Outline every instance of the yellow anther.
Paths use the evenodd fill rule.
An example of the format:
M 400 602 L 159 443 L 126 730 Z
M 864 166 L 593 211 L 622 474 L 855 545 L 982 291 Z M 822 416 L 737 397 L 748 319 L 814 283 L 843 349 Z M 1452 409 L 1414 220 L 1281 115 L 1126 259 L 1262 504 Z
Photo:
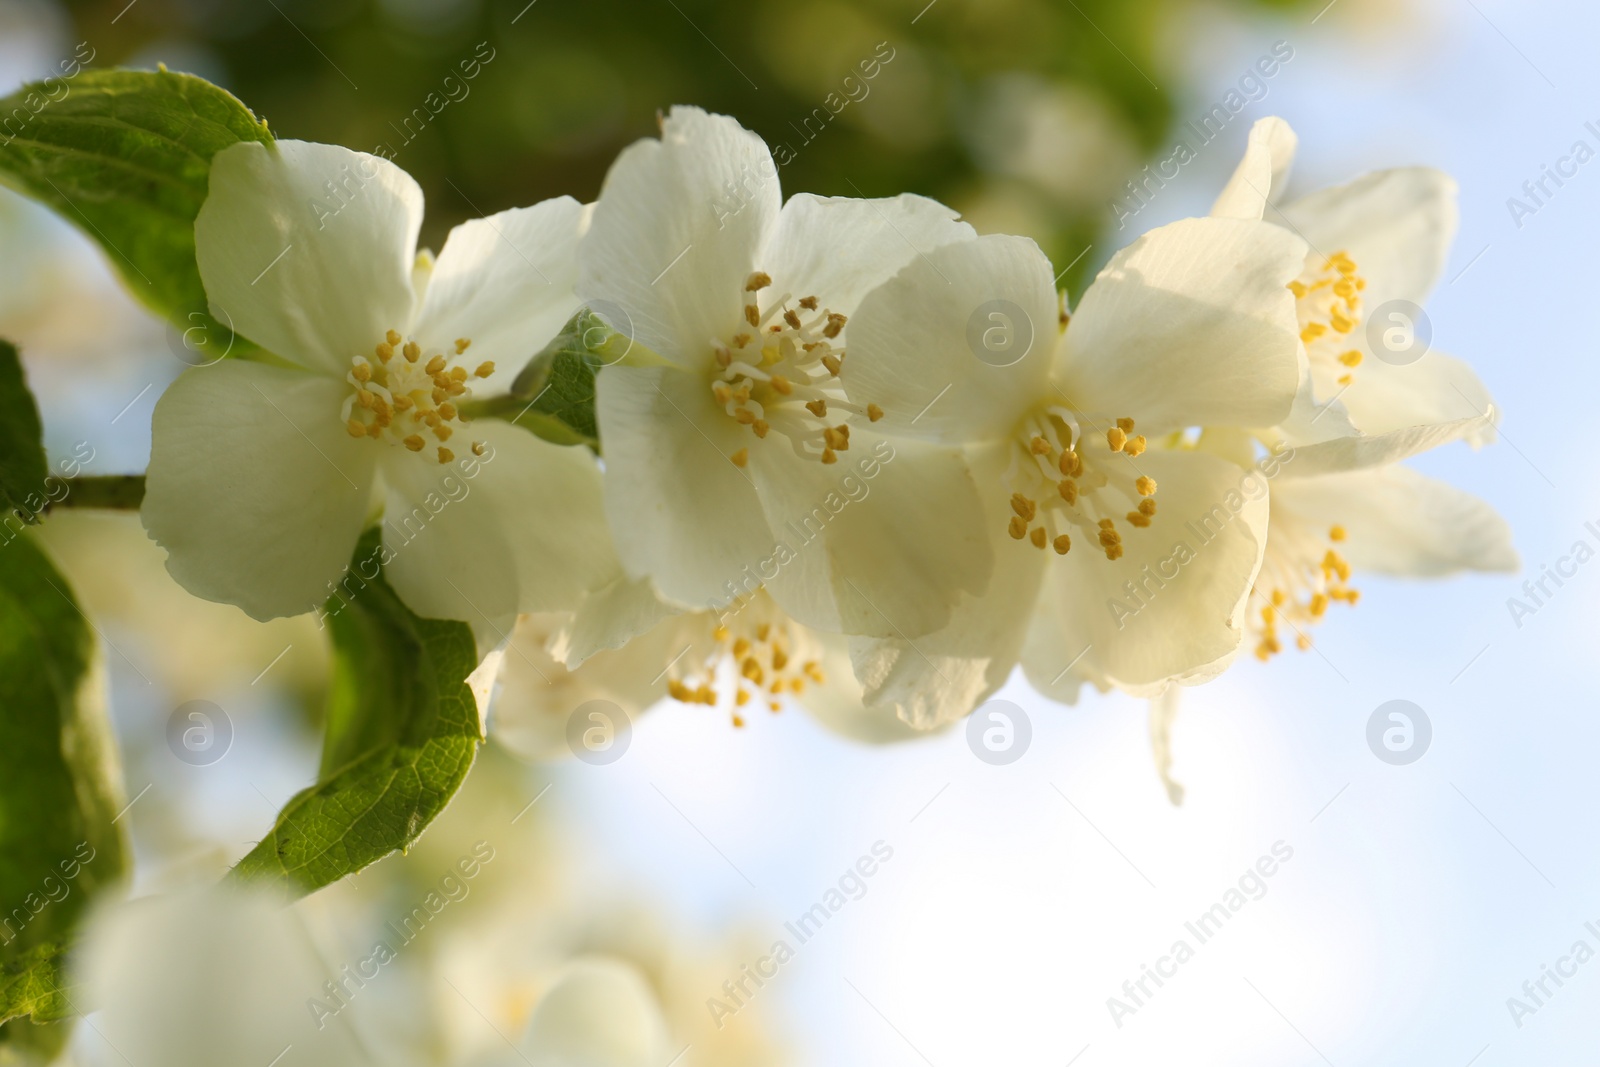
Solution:
M 1047 533 L 1041 525 L 1040 527 L 1034 527 L 1030 535 L 1030 539 L 1034 546 L 1042 550 L 1046 547 L 1047 541 Z
M 364 360 L 360 360 L 354 364 L 352 371 L 352 375 L 358 382 L 365 383 L 371 380 L 373 371 L 371 365 Z
M 385 339 L 388 344 L 392 346 L 399 345 L 402 339 L 402 335 L 393 329 L 389 329 L 385 335 Z
M 741 707 L 745 706 L 751 698 L 749 691 L 741 689 L 736 692 L 735 701 L 736 706 Z
M 750 425 L 755 421 L 756 417 L 750 409 L 741 407 L 735 410 L 733 416 L 736 421 L 743 425 Z
M 1311 598 L 1309 606 L 1310 613 L 1314 617 L 1320 617 L 1325 613 L 1329 602 L 1328 597 L 1324 594 L 1319 592 L 1314 594 Z
M 767 273 L 760 271 L 755 271 L 748 276 L 745 287 L 746 292 L 757 292 L 772 284 L 772 279 Z
M 1082 460 L 1075 451 L 1068 449 L 1063 452 L 1058 462 L 1058 469 L 1062 474 L 1070 477 L 1076 476 L 1082 472 Z
M 495 370 L 495 363 L 492 361 L 484 361 L 474 370 L 473 375 L 478 378 L 486 378 L 493 374 Z
M 784 321 L 792 328 L 797 330 L 801 328 L 801 321 L 797 312 L 792 309 L 786 309 L 783 315 Z
M 1127 441 L 1127 433 L 1120 426 L 1113 427 L 1107 431 L 1107 443 L 1111 450 L 1115 452 L 1121 450 Z
M 413 434 L 402 440 L 405 447 L 414 452 L 419 452 L 425 447 L 426 441 L 419 435 Z
M 457 414 L 457 408 L 451 403 L 447 401 L 440 404 L 437 410 L 438 414 L 444 419 L 451 420 L 455 418 Z
M 759 326 L 760 320 L 760 315 L 758 307 L 752 304 L 748 304 L 744 306 L 744 317 L 746 322 L 753 327 Z
M 406 395 L 396 395 L 393 400 L 393 406 L 395 411 L 405 411 L 413 406 L 414 402 L 410 396 Z
M 735 335 L 732 339 L 733 346 L 737 348 L 744 348 L 752 339 L 751 335 L 742 332 Z
M 420 345 L 413 341 L 405 344 L 402 349 L 405 359 L 409 362 L 415 363 L 420 358 L 421 352 Z
M 1067 554 L 1071 546 L 1071 541 L 1069 536 L 1065 534 L 1060 534 L 1052 542 L 1054 550 L 1061 555 Z
M 815 400 L 807 402 L 804 406 L 815 416 L 819 418 L 825 417 L 827 413 L 827 407 L 825 399 L 820 398 Z
M 441 442 L 446 441 L 452 436 L 453 430 L 448 424 L 441 424 L 433 427 L 434 436 Z
M 772 653 L 772 667 L 775 671 L 784 669 L 788 661 L 788 657 L 784 650 L 774 646 Z
M 1135 420 L 1130 417 L 1123 417 L 1116 420 L 1116 425 L 1126 433 L 1131 434 L 1135 426 Z
M 1128 455 L 1136 457 L 1146 451 L 1147 443 L 1145 436 L 1141 434 L 1129 439 L 1123 447 L 1122 451 Z
M 486 445 L 482 442 L 474 442 L 471 446 L 471 450 L 473 454 L 480 457 L 484 455 L 486 451 Z
M 749 651 L 751 647 L 750 642 L 744 637 L 737 638 L 732 647 L 732 653 L 735 658 L 742 659 Z
M 1033 455 L 1047 455 L 1052 451 L 1052 447 L 1048 440 L 1041 436 L 1035 435 L 1030 442 L 1030 449 Z
M 378 344 L 375 349 L 375 354 L 380 361 L 386 363 L 392 359 L 394 354 L 394 346 L 386 341 Z
M 454 453 L 449 449 L 441 446 L 437 450 L 438 459 L 441 464 L 445 464 L 451 462 L 454 458 Z
M 1289 283 L 1288 287 L 1293 294 L 1297 299 L 1305 297 L 1309 291 L 1308 287 L 1303 283 L 1296 280 Z
M 1070 478 L 1059 481 L 1057 486 L 1059 495 L 1069 505 L 1075 504 L 1078 496 L 1078 488 L 1076 482 Z
M 1021 493 L 1014 493 L 1009 501 L 1014 513 L 1030 523 L 1036 515 L 1036 502 Z
M 366 424 L 359 420 L 352 418 L 346 422 L 347 430 L 350 436 L 359 438 L 365 436 L 367 432 Z
M 823 331 L 823 335 L 831 340 L 837 338 L 847 322 L 847 317 L 841 314 L 829 312 L 827 316 L 827 324 Z
M 879 421 L 884 415 L 883 409 L 874 403 L 869 403 L 866 410 L 870 421 L 873 422 Z
M 1330 322 L 1334 330 L 1342 334 L 1347 334 L 1354 330 L 1357 324 L 1357 320 L 1349 316 L 1342 310 L 1336 307 L 1331 310 L 1330 317 Z
M 821 361 L 832 377 L 838 377 L 841 370 L 841 361 L 837 355 L 828 354 L 821 357 Z
M 463 354 L 470 346 L 472 342 L 467 338 L 457 338 L 454 342 L 455 350 L 457 355 Z
M 783 375 L 773 375 L 771 379 L 770 384 L 774 390 L 783 395 L 790 395 L 794 389 L 791 384 Z
M 764 439 L 770 430 L 770 425 L 767 421 L 757 418 L 751 425 L 751 429 L 759 439 Z
M 1139 513 L 1145 516 L 1153 516 L 1157 511 L 1156 501 L 1152 498 L 1146 498 L 1141 500 L 1137 509 Z
M 748 461 L 748 448 L 741 448 L 729 457 L 731 462 L 736 466 L 742 468 L 746 466 Z
M 424 372 L 431 376 L 440 375 L 448 365 L 444 355 L 437 354 L 424 365 Z
M 815 311 L 819 305 L 819 299 L 814 294 L 800 299 L 798 302 L 799 306 L 807 310 Z
M 1362 361 L 1363 357 L 1363 353 L 1358 350 L 1351 349 L 1341 354 L 1338 358 L 1341 363 L 1348 367 L 1357 367 Z
M 825 448 L 822 453 L 820 461 L 824 464 L 832 464 L 837 461 L 837 457 L 834 451 L 830 448 Z
M 1126 514 L 1126 519 L 1130 525 L 1139 528 L 1146 528 L 1151 525 L 1150 518 L 1144 513 L 1140 511 L 1131 511 Z
M 1330 541 L 1341 542 L 1346 540 L 1347 532 L 1343 526 L 1337 524 L 1330 527 L 1329 534 Z
M 1136 482 L 1136 488 L 1140 495 L 1148 497 L 1154 495 L 1157 490 L 1157 484 L 1155 480 L 1147 476 L 1140 476 Z
M 1024 519 L 1019 516 L 1013 516 L 1008 526 L 1008 532 L 1013 539 L 1020 540 L 1027 536 L 1028 524 Z
M 468 377 L 468 371 L 463 367 L 457 366 L 450 368 L 448 375 L 452 381 L 459 382 L 464 382 Z M 492 373 L 492 364 L 490 367 L 489 373 Z M 487 375 L 479 374 L 480 378 Z
M 356 392 L 356 402 L 361 408 L 371 410 L 374 406 L 375 398 L 375 394 L 367 390 L 363 389 Z

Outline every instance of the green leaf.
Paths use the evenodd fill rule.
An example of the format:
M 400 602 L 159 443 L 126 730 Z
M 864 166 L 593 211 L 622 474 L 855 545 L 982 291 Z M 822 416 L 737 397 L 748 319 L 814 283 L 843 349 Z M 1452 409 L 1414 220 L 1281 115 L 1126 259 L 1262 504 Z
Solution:
M 591 311 L 582 308 L 561 331 L 515 378 L 507 395 L 468 408 L 468 416 L 501 418 L 526 428 L 537 435 L 560 445 L 585 444 L 599 451 L 599 437 L 595 413 L 595 375 L 604 367 L 618 362 L 632 350 L 645 351 L 623 335 L 615 332 Z
M 376 565 L 383 550 L 377 530 L 370 530 L 358 546 L 345 587 L 350 596 L 332 598 L 325 607 L 335 655 L 320 781 L 296 795 L 280 814 L 272 831 L 232 871 L 235 879 L 278 886 L 297 896 L 312 892 L 413 843 L 461 785 L 472 764 L 481 738 L 478 707 L 465 680 L 478 663 L 472 630 L 463 622 L 418 618 L 399 600 Z
M 136 297 L 159 314 L 223 350 L 237 346 L 230 331 L 212 321 L 195 259 L 194 220 L 207 195 L 211 160 L 218 151 L 240 141 L 272 142 L 267 127 L 230 93 L 195 76 L 167 71 L 84 70 L 74 76 L 27 85 L 0 102 L 0 182 L 48 205 L 99 243 Z
M 0 341 L 0 519 L 16 513 L 26 522 L 35 522 L 43 504 L 43 493 L 48 472 L 46 458 L 42 443 L 42 425 L 37 407 L 27 385 L 17 349 L 7 342 Z
M 122 797 L 115 747 L 104 710 L 104 678 L 94 631 L 73 600 L 67 583 L 28 535 L 16 535 L 0 546 L 0 787 L 0 908 L 0 1016 L 0 1022 L 27 1015 L 44 1022 L 72 1014 L 70 1001 L 60 986 L 61 957 L 94 898 L 119 886 L 126 870 L 127 849 L 116 821 Z

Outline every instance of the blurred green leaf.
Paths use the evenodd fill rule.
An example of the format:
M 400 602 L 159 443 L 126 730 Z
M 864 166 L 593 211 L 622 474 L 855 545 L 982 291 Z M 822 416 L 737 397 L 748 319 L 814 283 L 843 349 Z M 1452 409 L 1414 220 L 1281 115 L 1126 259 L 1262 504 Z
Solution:
M 270 833 L 231 872 L 234 879 L 277 886 L 298 897 L 362 869 L 394 851 L 407 849 L 456 793 L 472 764 L 481 736 L 477 705 L 465 681 L 478 662 L 471 628 L 461 622 L 420 618 L 405 607 L 384 579 L 377 564 L 382 548 L 377 530 L 371 530 L 358 543 L 347 585 L 349 599 L 332 598 L 325 609 L 333 646 L 333 676 L 328 705 L 323 759 L 318 782 L 290 799 Z
M 46 458 L 42 443 L 42 426 L 37 406 L 28 388 L 17 350 L 13 345 L 0 340 L 0 518 L 17 512 L 25 522 L 37 522 L 37 514 L 42 508 L 42 493 L 48 472 Z
M 133 294 L 156 313 L 226 348 L 232 332 L 212 321 L 195 259 L 193 222 L 207 195 L 211 160 L 217 151 L 242 140 L 271 142 L 269 129 L 230 93 L 195 76 L 164 71 L 83 70 L 75 76 L 26 85 L 0 102 L 0 181 L 47 205 L 99 243 Z
M 27 534 L 0 545 L 0 738 L 0 886 L 0 1012 L 0 1022 L 26 1015 L 41 1022 L 74 1015 L 73 1006 L 61 987 L 61 957 L 93 898 L 120 883 L 127 865 L 126 845 L 115 823 L 122 796 L 114 742 L 105 715 L 103 674 L 94 632 L 73 599 L 67 583 Z M 0 1047 L 10 1041 L 16 1030 L 0 1029 Z

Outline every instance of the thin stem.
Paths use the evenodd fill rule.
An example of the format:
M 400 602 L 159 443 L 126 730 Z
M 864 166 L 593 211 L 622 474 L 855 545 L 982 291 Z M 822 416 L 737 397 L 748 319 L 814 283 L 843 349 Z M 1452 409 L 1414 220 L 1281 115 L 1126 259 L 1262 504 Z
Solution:
M 64 479 L 69 490 L 63 498 L 50 504 L 48 508 L 85 508 L 123 510 L 137 510 L 141 505 L 145 492 L 145 474 L 130 475 L 88 475 Z

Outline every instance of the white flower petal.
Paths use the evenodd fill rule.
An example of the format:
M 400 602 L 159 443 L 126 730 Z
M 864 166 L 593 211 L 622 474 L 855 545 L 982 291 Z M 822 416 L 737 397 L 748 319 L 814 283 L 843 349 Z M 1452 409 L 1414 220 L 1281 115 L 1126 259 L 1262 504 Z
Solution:
M 601 650 L 570 671 L 551 652 L 568 620 L 560 614 L 531 614 L 518 618 L 504 657 L 498 689 L 490 710 L 489 735 L 523 761 L 541 762 L 570 757 L 567 722 L 580 706 L 594 700 L 610 701 L 633 723 L 667 692 L 660 675 L 665 664 L 685 646 L 686 635 L 706 628 L 693 626 L 688 616 L 670 619 L 618 649 Z
M 603 369 L 596 378 L 598 419 L 605 457 L 605 506 L 617 551 L 631 578 L 651 577 L 661 595 L 678 606 L 700 610 L 727 602 L 748 571 L 772 556 L 776 546 L 750 476 L 729 459 L 755 439 L 716 406 L 705 377 L 665 368 L 637 368 L 619 365 Z
M 573 670 L 601 651 L 622 648 L 634 638 L 649 631 L 674 614 L 676 610 L 661 600 L 649 579 L 632 579 L 620 570 L 620 562 L 613 580 L 587 595 L 556 635 L 551 644 L 551 654 Z
M 654 992 L 634 966 L 607 957 L 591 956 L 575 960 L 536 1005 L 522 1044 L 529 1067 L 658 1067 L 672 1056 L 667 1044 L 667 1028 Z
M 1180 709 L 1182 688 L 1172 684 L 1149 701 L 1149 726 L 1154 763 L 1170 803 L 1176 806 L 1182 804 L 1185 792 L 1184 788 L 1171 773 L 1173 758 L 1172 730 Z
M 582 446 L 557 446 L 511 424 L 488 419 L 474 421 L 461 435 L 487 444 L 483 459 L 472 456 L 464 439 L 453 462 L 441 465 L 427 452 L 416 454 L 397 447 L 386 449 L 382 469 L 388 490 L 383 526 L 385 547 L 394 555 L 386 567 L 389 581 L 411 609 L 424 617 L 458 619 L 498 631 L 502 640 L 519 612 L 573 610 L 588 590 L 606 582 L 614 572 L 615 560 L 603 514 L 600 473 L 592 453 Z
M 237 605 L 258 621 L 304 613 L 320 606 L 349 562 L 367 513 L 380 444 L 351 438 L 340 418 L 340 407 L 349 391 L 342 383 L 294 369 L 231 360 L 186 371 L 162 395 L 153 414 L 152 447 L 141 514 L 148 534 L 168 551 L 167 568 L 180 585 L 198 597 Z
M 1283 482 L 1272 489 L 1272 511 L 1284 510 L 1316 527 L 1343 526 L 1348 536 L 1338 549 L 1353 568 L 1398 576 L 1434 577 L 1466 570 L 1509 572 L 1519 567 L 1508 526 L 1489 504 L 1467 493 L 1399 465 Z
M 948 443 L 991 441 L 1009 435 L 1021 417 L 1045 396 L 1060 314 L 1049 262 L 1030 239 L 993 234 L 945 245 L 915 258 L 892 279 L 863 298 L 847 328 L 848 355 L 841 381 L 855 404 L 877 403 L 886 414 L 876 427 L 886 433 Z
M 779 294 L 787 292 L 797 299 L 815 294 L 822 307 L 847 316 L 853 314 L 862 296 L 891 277 L 915 257 L 952 242 L 971 239 L 976 235 L 970 226 L 958 221 L 959 213 L 933 200 L 912 194 L 880 199 L 828 198 L 802 193 L 792 196 L 782 208 L 776 228 L 758 266 L 770 273 Z
M 1003 528 L 1004 518 L 985 528 L 979 495 L 961 452 L 906 440 L 892 442 L 862 430 L 834 465 L 799 459 L 782 444 L 752 450 L 751 466 L 773 536 L 796 553 L 766 582 L 773 597 L 790 616 L 814 628 L 861 635 L 915 637 L 942 628 L 961 595 L 982 593 L 992 566 L 988 530 Z
M 678 105 L 664 121 L 660 140 L 644 139 L 625 149 L 610 168 L 580 253 L 579 294 L 585 302 L 605 301 L 600 310 L 609 321 L 619 309 L 626 321 L 610 324 L 665 358 L 687 366 L 698 366 L 711 358 L 710 339 L 724 334 L 742 322 L 742 289 L 777 218 L 781 199 L 776 167 L 764 142 L 733 119 Z
M 269 1063 L 290 1044 L 296 1049 L 294 1062 L 309 1067 L 336 1067 L 369 1062 L 362 1038 L 368 1027 L 386 1025 L 393 1020 L 372 1018 L 384 1003 L 376 998 L 355 998 L 346 1005 L 323 994 L 329 971 L 297 913 L 269 896 L 224 885 L 207 891 L 145 898 L 98 913 L 88 929 L 79 975 L 96 1007 L 98 1042 L 116 1050 L 118 1062 L 183 1067 Z
M 1124 557 L 1111 562 L 1086 543 L 1075 544 L 1067 555 L 1054 560 L 1038 611 L 1041 617 L 1055 614 L 1039 626 L 1039 640 L 1030 639 L 1023 655 L 1029 678 L 1054 695 L 1061 683 L 1049 684 L 1067 666 L 1102 686 L 1115 685 L 1137 695 L 1155 695 L 1169 680 L 1189 684 L 1217 676 L 1237 654 L 1249 591 L 1261 561 L 1267 529 L 1268 499 L 1258 489 L 1253 499 L 1244 487 L 1261 484 L 1232 463 L 1198 452 L 1150 451 L 1138 458 L 1139 465 L 1157 482 L 1159 511 L 1150 528 L 1130 530 L 1124 537 Z M 1123 585 L 1131 580 L 1141 592 L 1136 600 Z
M 1048 554 L 1000 535 L 992 549 L 995 560 L 993 575 L 983 595 L 961 597 L 945 627 L 924 637 L 855 638 L 851 642 L 852 662 L 870 705 L 890 708 L 903 720 L 925 731 L 962 719 L 1006 681 L 1017 661 L 1047 565 Z M 972 464 L 984 492 L 979 511 L 986 530 L 1003 532 L 1011 513 L 1003 473 L 1006 449 L 1001 447 L 973 451 Z
M 574 291 L 577 271 L 576 252 L 586 209 L 570 197 L 558 197 L 528 208 L 513 209 L 458 225 L 451 232 L 435 265 L 412 332 L 426 350 L 452 353 L 455 339 L 469 339 L 473 345 L 460 359 L 469 368 L 485 360 L 496 363 L 496 373 L 473 388 L 493 393 L 496 381 L 509 381 L 563 326 L 580 305 Z
M 814 632 L 809 637 L 824 648 L 820 666 L 825 680 L 822 684 L 809 684 L 797 699 L 814 718 L 831 731 L 849 739 L 871 744 L 885 744 L 931 736 L 932 731 L 920 729 L 901 719 L 892 707 L 867 707 L 863 701 L 863 692 L 853 673 L 848 639 L 840 635 Z
M 1293 447 L 1293 457 L 1283 463 L 1282 476 L 1287 479 L 1298 479 L 1336 472 L 1362 469 L 1389 465 L 1452 441 L 1469 438 L 1483 429 L 1487 421 L 1479 416 L 1453 422 L 1409 427 L 1377 435 L 1354 435 Z
M 1269 222 L 1281 220 L 1305 237 L 1314 260 L 1343 251 L 1353 259 L 1367 284 L 1361 298 L 1368 311 L 1389 300 L 1402 299 L 1421 306 L 1441 274 L 1457 225 L 1457 186 L 1453 179 L 1438 170 L 1413 167 L 1370 173 L 1346 184 L 1317 191 L 1268 215 Z
M 1350 384 L 1339 397 L 1353 424 L 1367 434 L 1381 434 L 1416 425 L 1449 422 L 1480 415 L 1478 429 L 1466 437 L 1475 447 L 1494 441 L 1499 411 L 1486 387 L 1466 362 L 1432 350 L 1415 363 L 1395 366 L 1369 357 L 1357 369 Z
M 1280 196 L 1297 148 L 1297 137 L 1288 123 L 1279 117 L 1271 116 L 1257 121 L 1251 128 L 1245 153 L 1234 173 L 1211 209 L 1211 216 L 1260 220 L 1267 206 Z
M 1086 292 L 1063 340 L 1056 378 L 1072 407 L 1103 418 L 1136 417 L 1139 431 L 1151 435 L 1195 425 L 1271 426 L 1289 415 L 1299 380 L 1298 331 L 1293 296 L 1285 286 L 1303 270 L 1305 243 L 1282 227 L 1236 219 L 1186 219 L 1152 231 L 1116 255 Z
M 332 145 L 279 139 L 272 147 L 245 141 L 222 150 L 213 158 L 208 196 L 195 221 L 196 258 L 214 317 L 259 345 L 288 360 L 343 376 L 353 355 L 370 353 L 388 329 L 407 330 L 414 308 L 412 273 L 423 209 L 423 192 L 409 175 L 384 159 Z

